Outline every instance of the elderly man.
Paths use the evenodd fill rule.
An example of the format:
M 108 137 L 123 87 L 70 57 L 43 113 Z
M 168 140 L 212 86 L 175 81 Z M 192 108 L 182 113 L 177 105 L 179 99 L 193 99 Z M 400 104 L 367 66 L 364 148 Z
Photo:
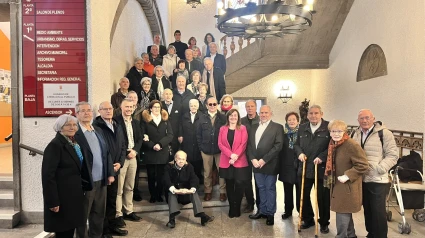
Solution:
M 186 84 L 186 79 L 181 75 L 177 77 L 176 82 L 177 87 L 173 90 L 174 95 L 173 100 L 181 105 L 181 109 L 182 113 L 184 113 L 189 111 L 189 102 L 191 99 L 195 99 L 195 96 L 191 91 L 187 89 Z
M 194 172 L 193 166 L 187 163 L 187 154 L 180 150 L 175 155 L 174 161 L 166 165 L 163 180 L 164 184 L 168 191 L 169 221 L 166 226 L 170 228 L 175 228 L 175 217 L 180 214 L 179 203 L 185 205 L 191 202 L 193 205 L 194 216 L 201 218 L 201 225 L 205 227 L 205 224 L 214 220 L 214 216 L 209 216 L 205 214 L 201 202 L 197 193 L 197 190 L 199 186 L 199 181 Z
M 211 58 L 207 57 L 204 60 L 204 64 L 205 68 L 202 75 L 202 83 L 206 83 L 208 86 L 208 91 L 207 93 L 211 95 L 217 99 L 219 101 L 221 100 L 222 96 L 226 94 L 226 87 L 225 82 L 224 75 L 223 71 L 219 68 L 213 66 L 213 62 Z
M 247 154 L 254 168 L 253 170 L 256 184 L 258 186 L 261 203 L 260 206 L 260 212 L 249 216 L 250 219 L 258 219 L 263 217 L 267 217 L 266 224 L 269 225 L 274 225 L 274 215 L 276 212 L 276 184 L 278 171 L 279 155 L 283 145 L 283 126 L 272 121 L 271 118 L 273 114 L 270 106 L 265 105 L 260 108 L 260 124 L 253 124 L 250 129 Z
M 117 226 L 115 217 L 116 211 L 116 205 L 118 186 L 118 177 L 121 167 L 123 167 L 126 156 L 126 150 L 123 131 L 113 118 L 113 108 L 110 102 L 105 101 L 100 104 L 98 111 L 100 115 L 94 120 L 93 125 L 99 127 L 102 131 L 110 151 L 111 157 L 115 172 L 114 181 L 111 185 L 107 187 L 106 212 L 103 227 L 103 237 L 112 237 L 112 235 L 124 236 L 128 234 L 128 231 L 122 230 Z
M 226 60 L 224 56 L 224 55 L 218 53 L 217 50 L 217 44 L 214 42 L 210 42 L 212 43 L 209 43 L 210 54 L 208 55 L 206 55 L 206 57 L 210 57 L 212 59 L 214 67 L 220 68 L 222 71 L 224 75 L 226 71 Z
M 111 99 L 111 103 L 113 107 L 113 109 L 115 109 L 119 108 L 121 103 L 123 99 L 127 97 L 127 94 L 129 90 L 129 79 L 126 77 L 124 77 L 120 79 L 119 84 L 120 87 L 116 93 L 112 94 Z
M 185 50 L 188 49 L 188 45 L 185 43 L 181 42 L 181 34 L 180 30 L 177 30 L 174 32 L 175 42 L 169 44 L 174 46 L 176 50 L 176 53 L 180 59 L 186 59 L 185 56 Z
M 322 119 L 323 113 L 320 106 L 316 105 L 312 105 L 308 111 L 307 118 L 310 121 L 299 126 L 297 138 L 294 148 L 296 155 L 298 158 L 298 186 L 301 186 L 303 163 L 306 163 L 304 182 L 302 221 L 301 229 L 306 229 L 315 225 L 313 211 L 310 197 L 310 193 L 315 181 L 315 165 L 317 165 L 318 180 L 318 184 L 316 184 L 318 201 L 319 214 L 320 231 L 324 234 L 330 232 L 328 228 L 330 216 L 330 193 L 329 189 L 323 186 L 323 178 L 325 169 L 330 138 L 328 127 L 329 122 Z M 301 190 L 299 187 L 297 194 L 297 209 L 299 212 L 299 203 L 301 194 Z
M 151 63 L 152 64 L 156 67 L 158 65 L 162 65 L 163 59 L 163 58 L 159 53 L 159 46 L 155 44 L 151 46 L 151 50 L 149 54 L 149 59 Z
M 106 186 L 114 182 L 114 167 L 112 164 L 111 156 L 103 134 L 101 129 L 92 125 L 93 113 L 91 106 L 88 102 L 78 102 L 75 108 L 76 114 L 79 123 L 79 128 L 75 135 L 75 139 L 79 145 L 84 159 L 87 160 L 88 171 L 82 171 L 82 174 L 89 174 L 91 178 L 85 178 L 85 180 L 89 179 L 93 189 L 85 192 L 83 204 L 85 216 L 85 221 L 89 219 L 89 231 L 90 237 L 100 237 L 103 233 L 103 224 L 105 216 L 106 200 L 107 191 Z M 82 238 L 88 237 L 87 225 L 85 222 L 84 225 L 77 228 L 77 237 Z
M 188 70 L 189 74 L 189 75 L 195 70 L 200 71 L 198 72 L 202 73 L 204 67 L 200 61 L 194 59 L 194 51 L 191 49 L 187 49 L 185 52 L 186 61 L 185 64 L 185 68 Z
M 387 238 L 388 228 L 386 217 L 386 209 L 385 205 L 388 186 L 389 181 L 388 176 L 388 171 L 397 163 L 398 157 L 398 151 L 393 134 L 379 121 L 375 122 L 375 118 L 370 109 L 361 109 L 358 115 L 359 126 L 352 135 L 352 138 L 358 142 L 364 150 L 371 168 L 363 177 L 363 204 L 366 229 L 368 233 L 367 237 L 380 238 Z
M 217 99 L 212 97 L 207 100 L 207 104 L 208 110 L 205 114 L 201 115 L 200 114 L 199 123 L 197 127 L 197 140 L 198 146 L 200 150 L 203 161 L 204 173 L 204 200 L 207 201 L 211 200 L 212 196 L 212 173 L 214 160 L 217 168 L 219 168 L 220 158 L 221 151 L 218 146 L 218 139 L 219 131 L 221 126 L 225 125 L 226 121 L 225 115 L 218 112 L 217 107 L 218 106 Z M 219 179 L 220 189 L 220 201 L 224 202 L 227 200 L 225 182 L 226 181 L 222 178 Z
M 161 102 L 162 106 L 162 108 L 166 110 L 168 112 L 169 116 L 169 121 L 171 124 L 172 129 L 173 133 L 173 139 L 171 143 L 170 143 L 173 155 L 179 148 L 179 146 L 178 137 L 181 118 L 181 108 L 182 106 L 180 100 L 174 101 L 175 96 L 173 95 L 173 91 L 170 90 L 172 89 L 165 89 L 163 95 L 164 101 Z
M 161 36 L 159 34 L 155 34 L 153 39 L 154 45 L 160 46 L 159 47 L 159 53 L 161 57 L 162 55 L 162 57 L 167 54 L 167 50 L 165 46 L 163 45 L 161 45 Z M 152 45 L 151 45 L 147 47 L 147 51 L 145 52 L 151 52 L 151 49 Z
M 242 118 L 241 119 L 241 124 L 245 126 L 246 126 L 248 134 L 249 136 L 251 126 L 259 123 L 259 117 L 257 113 L 257 105 L 255 101 L 256 100 L 249 100 L 245 103 L 245 107 L 247 114 L 248 115 Z M 251 213 L 254 209 L 254 203 L 256 203 L 257 209 L 257 214 L 261 213 L 260 212 L 260 204 L 261 202 L 258 188 L 256 184 L 255 183 L 256 199 L 254 202 L 254 198 L 252 186 L 252 180 L 249 180 L 245 185 L 245 194 L 247 201 L 247 205 L 243 212 L 246 213 Z
M 134 62 L 134 66 L 131 68 L 126 76 L 128 78 L 129 82 L 129 86 L 128 90 L 131 91 L 135 91 L 139 96 L 141 91 L 141 87 L 140 83 L 142 78 L 145 77 L 149 77 L 148 72 L 143 69 L 144 67 L 144 62 L 143 58 L 141 58 L 137 57 Z

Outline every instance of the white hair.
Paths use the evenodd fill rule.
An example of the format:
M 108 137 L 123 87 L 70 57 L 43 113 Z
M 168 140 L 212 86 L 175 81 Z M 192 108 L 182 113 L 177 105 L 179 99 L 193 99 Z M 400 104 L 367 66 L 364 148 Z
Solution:
M 61 115 L 56 119 L 56 120 L 53 126 L 53 130 L 56 132 L 60 132 L 65 124 L 70 121 L 77 123 L 79 123 L 78 122 L 77 118 L 71 115 L 65 114 Z
M 189 102 L 189 107 L 191 104 L 195 104 L 198 108 L 199 110 L 199 101 L 196 99 L 191 99 Z

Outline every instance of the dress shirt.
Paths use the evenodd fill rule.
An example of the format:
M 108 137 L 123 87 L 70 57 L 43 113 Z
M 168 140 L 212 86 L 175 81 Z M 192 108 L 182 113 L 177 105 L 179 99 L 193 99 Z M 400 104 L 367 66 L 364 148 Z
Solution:
M 106 120 L 102 118 L 108 127 L 114 132 L 113 121 L 111 122 L 113 123 L 111 123 Z
M 372 126 L 372 127 L 365 131 L 362 129 L 361 130 L 361 136 L 362 144 L 364 144 L 366 139 L 371 132 L 372 132 L 375 125 Z
M 258 129 L 256 131 L 255 136 L 255 140 L 256 148 L 258 147 L 258 143 L 259 143 L 261 138 L 263 134 L 270 122 L 270 120 L 264 123 L 260 122 L 259 125 Z M 259 159 L 258 157 L 257 159 Z
M 124 120 L 127 134 L 128 142 L 128 149 L 133 149 L 134 145 L 133 131 L 132 124 L 132 119 L 130 115 L 129 119 L 127 119 L 124 117 L 123 116 Z
M 196 113 L 191 113 L 193 112 L 190 113 L 192 125 L 194 122 L 194 120 L 196 116 Z
M 173 101 L 171 101 L 171 102 L 167 104 L 167 102 L 164 103 L 166 104 L 168 113 L 171 114 L 173 103 Z

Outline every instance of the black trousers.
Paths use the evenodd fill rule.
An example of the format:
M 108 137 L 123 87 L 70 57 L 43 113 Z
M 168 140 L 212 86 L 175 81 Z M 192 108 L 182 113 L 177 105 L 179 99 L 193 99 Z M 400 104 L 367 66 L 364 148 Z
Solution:
M 257 206 L 257 208 L 259 208 L 260 200 L 258 188 L 256 184 L 254 183 L 255 184 L 256 196 L 256 200 L 254 200 L 254 195 L 252 185 L 252 180 L 244 180 L 244 191 L 245 195 L 248 205 L 253 205 L 255 202 Z
M 148 164 L 150 165 L 146 165 L 147 171 L 148 182 L 148 186 L 151 197 L 158 197 L 162 196 L 163 192 L 163 184 L 162 179 L 163 177 L 165 164 Z
M 329 225 L 330 215 L 330 189 L 323 187 L 323 179 L 318 179 L 317 190 L 318 207 L 319 213 L 319 217 L 318 221 L 320 225 L 324 226 L 325 225 Z M 305 222 L 314 222 L 314 213 L 310 197 L 310 194 L 314 184 L 314 179 L 305 178 L 304 183 L 304 189 L 302 219 Z M 298 182 L 299 190 L 297 190 L 297 210 L 299 211 L 301 191 L 301 177 L 298 177 Z
M 106 202 L 106 206 L 104 222 L 103 229 L 103 234 L 108 234 L 109 232 L 109 228 L 114 228 L 115 224 L 116 207 L 116 203 L 118 186 L 118 176 L 115 176 L 115 180 L 112 184 L 107 186 Z
M 388 227 L 386 215 L 386 197 L 388 192 L 388 188 L 389 184 L 385 183 L 362 183 L 363 200 L 363 204 L 365 221 L 366 230 L 368 233 L 368 237 L 375 238 L 386 238 L 388 231 Z
M 284 209 L 284 213 L 287 214 L 291 215 L 294 208 L 293 193 L 293 189 L 295 186 L 296 190 L 296 193 L 298 193 L 298 188 L 297 184 L 287 183 L 288 182 L 283 182 L 284 188 L 284 202 L 285 204 Z M 298 202 L 299 204 L 299 201 Z
M 246 182 L 242 180 L 229 179 L 225 179 L 226 183 L 226 191 L 229 203 L 229 215 L 238 216 L 240 216 L 240 211 L 241 203 L 245 187 Z
M 58 238 L 73 238 L 74 236 L 75 228 L 67 231 L 59 232 L 55 232 L 55 237 Z
M 135 177 L 134 183 L 133 196 L 136 194 L 140 195 L 141 197 L 141 193 L 139 189 L 139 175 L 140 167 L 139 163 L 137 163 L 137 167 Z
M 198 178 L 200 182 L 200 184 L 203 184 L 203 179 L 204 181 L 202 173 L 203 165 L 203 160 L 201 159 L 202 160 L 190 161 L 190 164 L 194 167 L 194 171 Z

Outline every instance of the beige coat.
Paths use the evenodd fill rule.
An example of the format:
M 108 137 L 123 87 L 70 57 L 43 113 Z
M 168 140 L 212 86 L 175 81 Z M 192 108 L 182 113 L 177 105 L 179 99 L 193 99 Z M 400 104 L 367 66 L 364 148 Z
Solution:
M 365 153 L 359 144 L 350 138 L 337 148 L 336 147 L 335 160 L 336 180 L 335 185 L 331 187 L 331 210 L 338 213 L 354 213 L 361 210 L 362 202 L 362 176 L 369 168 Z M 347 175 L 350 179 L 344 183 L 339 182 L 337 178 L 343 175 Z

